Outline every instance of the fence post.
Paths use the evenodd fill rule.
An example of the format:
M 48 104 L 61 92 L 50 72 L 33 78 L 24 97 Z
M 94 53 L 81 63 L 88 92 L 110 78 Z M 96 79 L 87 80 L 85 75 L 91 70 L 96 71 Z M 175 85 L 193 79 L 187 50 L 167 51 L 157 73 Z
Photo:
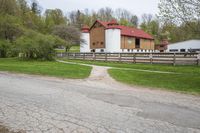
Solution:
M 200 66 L 200 52 L 197 56 L 197 65 Z
M 133 62 L 136 63 L 136 53 L 134 53 L 133 56 Z
M 119 60 L 121 63 L 121 53 L 119 53 Z
M 83 53 L 83 60 L 85 60 L 85 53 Z
M 174 53 L 173 60 L 173 66 L 177 65 L 176 64 L 176 53 Z
M 152 65 L 153 63 L 153 54 L 151 53 L 149 54 L 150 62 Z
M 94 52 L 93 55 L 93 60 L 96 60 L 96 56 Z
M 105 60 L 107 63 L 107 53 L 105 53 Z

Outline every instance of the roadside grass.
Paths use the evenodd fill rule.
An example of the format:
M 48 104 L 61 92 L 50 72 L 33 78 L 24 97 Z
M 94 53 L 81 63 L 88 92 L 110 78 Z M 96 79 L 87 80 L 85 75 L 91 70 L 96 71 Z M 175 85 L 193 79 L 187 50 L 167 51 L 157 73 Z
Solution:
M 79 79 L 83 78 L 87 78 L 90 74 L 92 68 L 87 66 L 83 66 L 70 64 L 66 64 L 53 61 L 32 61 L 34 60 L 28 61 L 23 61 L 16 58 L 0 58 L 0 71 L 6 71 L 20 73 L 29 74 L 42 75 L 58 77 L 65 78 Z
M 111 76 L 112 77 L 116 80 L 120 82 L 132 85 L 142 86 L 146 87 L 162 89 L 185 93 L 196 94 L 200 95 L 200 67 L 196 66 L 178 66 L 166 65 L 152 64 L 154 65 L 148 64 L 143 64 L 121 63 L 111 62 L 93 61 L 73 60 L 69 60 L 65 59 L 66 61 L 73 62 L 88 64 L 92 64 L 101 66 L 105 66 L 116 67 L 109 70 L 108 71 Z M 122 69 L 124 68 L 147 70 L 153 71 L 174 72 L 172 73 L 162 73 L 148 72 L 133 70 L 124 70 Z M 116 68 L 123 68 L 119 69 L 114 69 Z
M 183 66 L 179 65 L 175 66 L 162 64 L 140 64 L 126 63 L 112 62 L 96 61 L 76 60 L 62 59 L 58 59 L 60 60 L 64 60 L 70 62 L 74 62 L 87 64 L 91 64 L 101 66 L 107 66 L 121 68 L 139 69 L 145 70 L 156 71 L 172 72 L 179 73 L 183 73 L 187 74 L 198 75 L 200 76 L 200 67 L 198 66 Z
M 200 95 L 200 75 L 192 74 L 186 74 L 188 73 L 182 74 L 171 74 L 161 73 L 145 72 L 129 70 L 110 69 L 108 71 L 111 76 L 112 77 L 116 80 L 120 82 L 126 83 L 126 84 L 143 86 L 147 87 L 163 89 L 167 89 L 172 91 L 188 93 L 192 94 L 196 94 Z

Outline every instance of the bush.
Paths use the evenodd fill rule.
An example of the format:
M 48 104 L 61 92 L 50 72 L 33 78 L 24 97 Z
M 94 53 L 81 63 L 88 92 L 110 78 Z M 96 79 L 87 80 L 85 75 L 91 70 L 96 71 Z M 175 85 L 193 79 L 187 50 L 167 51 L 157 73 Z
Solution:
M 0 40 L 0 57 L 3 58 L 7 57 L 8 51 L 10 47 L 10 42 L 6 40 Z
M 53 58 L 55 54 L 54 48 L 59 45 L 62 45 L 66 42 L 61 39 L 57 37 L 50 35 L 46 35 L 39 33 L 38 33 L 34 31 L 26 31 L 25 34 L 16 40 L 15 49 L 16 50 L 17 50 L 20 55 L 21 58 L 28 59 L 36 59 L 49 60 L 53 60 Z

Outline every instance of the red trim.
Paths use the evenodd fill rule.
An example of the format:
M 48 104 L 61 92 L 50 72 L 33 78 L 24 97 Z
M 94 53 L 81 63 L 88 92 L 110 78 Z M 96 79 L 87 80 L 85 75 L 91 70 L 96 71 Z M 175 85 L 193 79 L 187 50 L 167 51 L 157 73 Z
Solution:
M 121 29 L 121 35 L 124 36 L 128 36 L 132 37 L 141 38 L 145 39 L 154 40 L 153 36 L 152 36 L 149 34 L 140 29 L 134 28 L 135 27 L 130 27 L 119 25 L 118 25 L 115 23 L 111 21 L 112 22 L 103 22 L 98 20 L 97 19 L 91 27 L 90 30 L 92 29 L 97 22 L 102 25 L 105 29 Z M 114 25 L 110 25 L 109 27 L 109 23 L 115 24 Z

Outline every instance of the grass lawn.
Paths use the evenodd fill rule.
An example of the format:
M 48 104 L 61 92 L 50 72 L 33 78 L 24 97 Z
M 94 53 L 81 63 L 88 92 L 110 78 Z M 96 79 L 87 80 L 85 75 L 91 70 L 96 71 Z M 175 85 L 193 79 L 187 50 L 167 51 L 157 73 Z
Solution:
M 125 68 L 140 69 L 144 70 L 161 71 L 171 72 L 182 73 L 187 73 L 191 74 L 198 75 L 200 76 L 200 67 L 198 66 L 175 66 L 169 65 L 155 64 L 151 65 L 153 64 L 137 64 L 127 63 L 111 62 L 95 61 L 89 61 L 77 60 L 73 60 L 61 59 L 59 60 L 63 60 L 71 62 L 75 62 L 87 64 L 92 64 L 102 66 L 107 66 L 121 68 Z
M 80 46 L 72 46 L 69 51 L 70 52 L 80 52 Z
M 68 64 L 61 63 L 53 61 L 22 61 L 18 59 L 8 58 L 0 58 L 0 71 L 8 71 L 12 72 L 30 74 L 43 75 L 59 77 L 66 78 L 71 78 L 76 79 L 85 78 L 89 76 L 91 71 L 91 67 L 85 66 L 76 65 Z
M 128 84 L 133 85 L 143 86 L 147 87 L 163 89 L 168 89 L 168 90 L 181 92 L 193 94 L 200 94 L 200 67 L 196 66 L 180 66 L 164 65 L 160 65 L 152 64 L 154 65 L 148 64 L 130 64 L 124 63 L 106 62 L 90 61 L 72 60 L 68 60 L 66 61 L 78 62 L 88 64 L 93 64 L 103 66 L 108 66 L 120 68 L 126 68 L 139 69 L 157 71 L 174 72 L 174 74 L 153 73 L 151 72 L 144 72 L 132 70 L 127 70 L 111 69 L 110 68 L 109 73 L 112 77 L 118 81 Z
M 166 74 L 160 73 L 144 72 L 129 70 L 123 70 L 111 69 L 110 68 L 109 73 L 111 76 L 112 77 L 118 81 L 129 84 L 134 85 L 144 86 L 154 88 L 166 89 L 174 91 L 189 93 L 194 94 L 200 94 L 200 75 L 195 73 L 193 74 L 189 73 L 181 74 Z

